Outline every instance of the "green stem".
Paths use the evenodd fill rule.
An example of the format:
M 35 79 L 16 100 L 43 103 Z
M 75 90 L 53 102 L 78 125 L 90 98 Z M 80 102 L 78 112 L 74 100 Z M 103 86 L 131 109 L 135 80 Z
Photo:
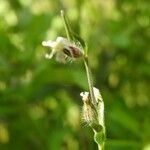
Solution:
M 64 25 L 67 37 L 68 40 L 71 41 L 71 36 L 72 38 L 70 31 L 69 25 L 66 18 L 65 14 L 63 10 L 61 10 L 61 16 L 63 20 Z
M 95 136 L 94 134 L 94 139 L 98 146 L 98 150 L 104 150 L 105 138 L 106 135 L 105 134 L 104 116 L 104 111 L 103 113 L 104 107 L 103 99 L 101 99 L 101 100 L 97 102 L 94 95 L 93 86 L 92 74 L 89 66 L 88 58 L 89 57 L 85 56 L 83 58 L 86 71 L 88 82 L 89 88 L 91 99 L 92 104 L 94 105 L 94 109 L 95 109 L 98 115 L 97 117 L 98 119 L 98 126 L 96 129 L 94 126 L 90 126 L 93 128 L 94 132 Z
M 100 145 L 98 143 L 98 150 L 104 150 L 104 148 Z
M 98 146 L 98 150 L 104 150 L 105 138 L 105 127 L 104 126 L 100 126 L 103 128 L 99 131 L 97 131 L 93 129 L 94 131 L 94 141 L 96 142 Z
M 85 56 L 83 58 L 86 71 L 88 83 L 90 93 L 92 105 L 93 104 L 95 107 L 97 103 L 94 95 L 93 86 L 92 74 L 89 66 L 88 58 L 89 57 Z

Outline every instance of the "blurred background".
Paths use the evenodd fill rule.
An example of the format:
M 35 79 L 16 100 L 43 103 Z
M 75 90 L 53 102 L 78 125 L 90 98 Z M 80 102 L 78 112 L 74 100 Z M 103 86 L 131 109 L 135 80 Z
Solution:
M 81 118 L 82 102 L 79 93 L 88 89 L 84 66 L 81 60 L 73 63 L 63 64 L 57 63 L 54 59 L 49 61 L 44 58 L 47 49 L 41 46 L 42 40 L 55 40 L 57 36 L 66 36 L 63 24 L 60 15 L 60 10 L 64 9 L 69 19 L 73 30 L 80 35 L 87 42 L 89 49 L 90 64 L 92 69 L 95 86 L 100 89 L 105 103 L 105 118 L 107 131 L 106 150 L 150 150 L 150 109 L 149 105 L 150 87 L 150 43 L 150 0 L 64 0 L 0 0 L 0 150 L 96 150 L 97 146 L 93 140 L 93 131 L 82 122 Z

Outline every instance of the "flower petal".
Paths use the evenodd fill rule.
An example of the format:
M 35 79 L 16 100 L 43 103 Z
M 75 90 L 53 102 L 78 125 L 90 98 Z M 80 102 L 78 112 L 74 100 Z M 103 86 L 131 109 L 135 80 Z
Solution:
M 60 62 L 61 63 L 65 63 L 66 61 L 67 54 L 66 56 L 63 52 L 59 52 L 57 53 L 56 54 L 56 61 Z
M 55 48 L 56 42 L 54 41 L 43 41 L 42 44 L 44 46 L 53 48 L 54 46 Z
M 46 54 L 45 57 L 45 58 L 50 59 L 53 57 L 56 52 L 53 48 L 50 54 Z
M 95 88 L 94 86 L 93 89 L 93 90 L 95 98 L 97 103 L 100 101 L 103 101 L 102 97 L 100 93 L 99 89 Z M 85 102 L 89 97 L 89 92 L 81 92 L 80 95 L 81 96 L 83 101 Z
M 81 96 L 83 101 L 85 102 L 88 101 L 89 97 L 89 92 L 81 92 L 80 95 Z
M 99 90 L 100 89 L 98 89 L 94 87 L 93 89 L 94 91 L 94 96 L 95 96 L 97 103 L 99 101 L 103 101 L 101 94 Z
M 53 56 L 50 54 L 45 54 L 45 58 L 47 59 L 51 59 Z
M 68 39 L 61 37 L 57 37 L 56 42 L 61 43 L 65 46 L 70 46 L 71 44 L 69 40 L 68 42 Z

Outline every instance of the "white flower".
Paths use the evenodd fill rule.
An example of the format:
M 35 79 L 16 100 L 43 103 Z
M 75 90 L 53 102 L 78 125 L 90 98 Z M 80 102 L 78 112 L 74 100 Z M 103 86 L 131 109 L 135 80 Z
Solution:
M 46 54 L 45 57 L 49 59 L 51 59 L 55 54 L 56 56 L 56 60 L 60 62 L 65 62 L 67 57 L 73 58 L 77 58 L 81 56 L 82 56 L 82 51 L 74 44 L 69 41 L 65 38 L 61 37 L 57 37 L 56 41 L 43 41 L 42 44 L 44 46 L 49 47 L 51 48 L 51 52 L 50 54 Z

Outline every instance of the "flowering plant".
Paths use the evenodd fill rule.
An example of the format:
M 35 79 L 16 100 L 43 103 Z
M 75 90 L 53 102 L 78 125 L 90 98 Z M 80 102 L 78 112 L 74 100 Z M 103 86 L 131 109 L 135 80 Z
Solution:
M 42 44 L 43 46 L 50 47 L 51 51 L 51 53 L 44 56 L 49 59 L 51 59 L 54 55 L 57 61 L 64 63 L 69 59 L 73 60 L 78 58 L 82 58 L 83 59 L 86 71 L 88 84 L 89 86 L 89 92 L 81 92 L 80 95 L 82 98 L 83 104 L 82 113 L 82 117 L 85 123 L 86 122 L 93 129 L 94 133 L 94 140 L 97 144 L 99 150 L 103 150 L 104 148 L 105 138 L 105 134 L 104 115 L 104 103 L 101 95 L 99 90 L 93 86 L 93 83 L 91 71 L 89 65 L 87 51 L 87 47 L 83 39 L 77 35 L 71 32 L 70 26 L 68 24 L 67 20 L 63 11 L 61 11 L 61 15 L 64 23 L 65 31 L 66 29 L 67 38 L 61 37 L 56 37 L 58 38 L 54 41 L 43 41 Z M 79 46 L 74 42 L 75 40 L 79 42 L 81 46 Z

